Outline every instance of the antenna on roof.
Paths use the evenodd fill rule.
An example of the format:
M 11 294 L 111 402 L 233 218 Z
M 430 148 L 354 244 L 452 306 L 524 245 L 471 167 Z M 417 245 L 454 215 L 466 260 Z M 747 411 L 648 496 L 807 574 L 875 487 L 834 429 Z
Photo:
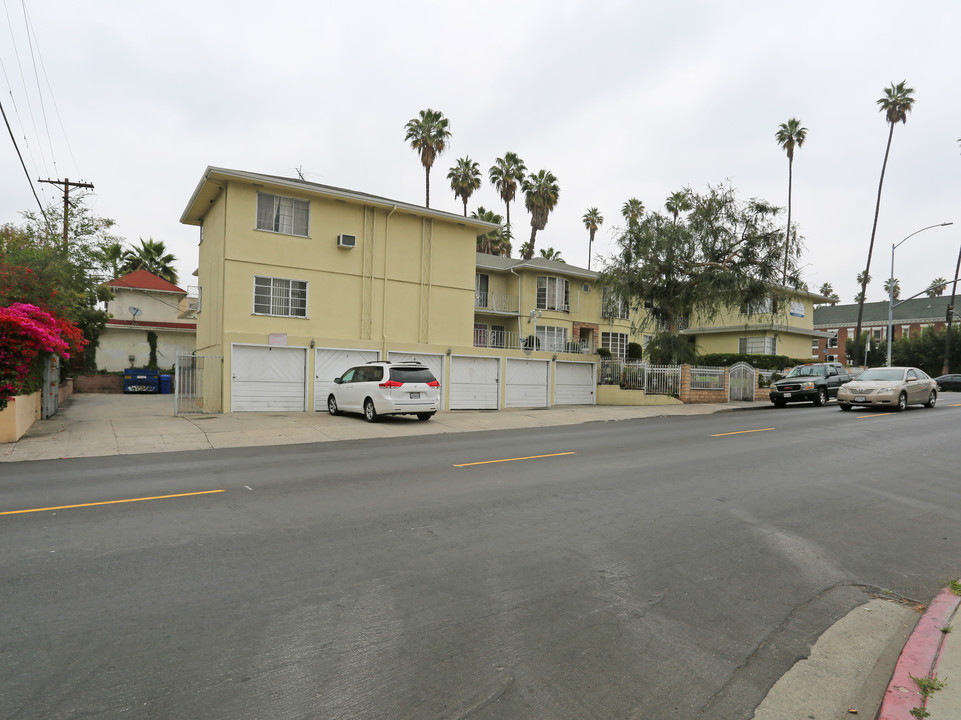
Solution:
M 302 169 L 302 165 L 295 168 L 295 169 L 301 181 L 305 181 L 305 178 Z

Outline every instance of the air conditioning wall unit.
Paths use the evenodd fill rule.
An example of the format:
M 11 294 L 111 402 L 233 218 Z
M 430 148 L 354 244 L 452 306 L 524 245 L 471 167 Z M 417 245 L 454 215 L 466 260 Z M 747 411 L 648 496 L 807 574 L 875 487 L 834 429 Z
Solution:
M 347 234 L 340 234 L 337 238 L 337 243 L 338 247 L 348 248 L 352 248 L 356 247 L 356 236 Z

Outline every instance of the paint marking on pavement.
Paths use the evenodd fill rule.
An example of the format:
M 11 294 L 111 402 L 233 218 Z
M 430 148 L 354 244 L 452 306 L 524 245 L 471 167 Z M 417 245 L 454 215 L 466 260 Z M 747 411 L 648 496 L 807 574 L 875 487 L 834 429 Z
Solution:
M 41 512 L 86 507 L 136 502 L 203 495 L 226 492 L 224 488 L 218 490 L 202 491 L 159 496 L 126 499 L 49 507 L 0 512 L 0 515 L 10 515 Z
M 959 404 L 949 404 L 948 407 L 961 407 L 961 403 L 957 403 Z
M 719 437 L 731 435 L 750 433 L 760 432 L 773 430 L 776 428 L 762 428 L 764 429 L 747 430 L 737 431 L 712 435 L 710 437 Z
M 881 417 L 896 414 L 892 412 L 887 412 L 885 413 L 876 413 L 869 415 L 861 416 L 857 416 L 856 419 L 865 419 L 870 418 Z
M 577 454 L 572 451 L 570 452 L 566 452 L 542 455 L 522 457 L 493 460 L 475 462 L 460 464 L 455 464 L 454 467 L 466 467 L 478 465 L 526 460 L 571 455 Z

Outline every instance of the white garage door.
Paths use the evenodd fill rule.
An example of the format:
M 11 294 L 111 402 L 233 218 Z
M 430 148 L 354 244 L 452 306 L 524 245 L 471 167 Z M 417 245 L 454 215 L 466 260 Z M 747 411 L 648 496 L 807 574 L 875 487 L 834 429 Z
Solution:
M 314 410 L 320 412 L 327 412 L 327 399 L 335 377 L 339 377 L 351 367 L 380 359 L 378 351 L 334 348 L 315 348 L 314 380 Z
M 506 362 L 506 392 L 505 403 L 506 407 L 548 407 L 549 368 L 549 361 L 513 359 L 508 358 Z
M 430 369 L 434 376 L 440 383 L 442 388 L 444 387 L 444 355 L 432 354 L 413 353 L 390 351 L 387 358 L 392 362 L 418 362 L 424 364 Z
M 231 411 L 304 411 L 306 407 L 306 348 L 296 348 L 280 346 L 261 346 L 233 345 L 231 351 Z
M 554 403 L 558 405 L 568 405 L 577 404 L 594 405 L 595 399 L 594 363 L 557 361 L 555 365 L 555 378 Z
M 452 356 L 451 363 L 449 389 L 449 406 L 451 410 L 460 409 L 497 409 L 499 397 L 498 373 L 500 361 L 498 358 L 486 357 Z

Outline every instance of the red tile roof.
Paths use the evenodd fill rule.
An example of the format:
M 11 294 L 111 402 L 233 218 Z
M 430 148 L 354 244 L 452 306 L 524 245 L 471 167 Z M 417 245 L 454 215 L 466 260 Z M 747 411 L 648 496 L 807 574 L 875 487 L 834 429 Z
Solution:
M 144 269 L 140 269 L 110 281 L 104 284 L 112 287 L 131 288 L 146 290 L 170 292 L 180 293 L 185 295 L 186 291 L 171 283 Z
M 107 326 L 150 327 L 178 329 L 196 330 L 196 323 L 163 321 L 150 321 L 140 320 L 136 321 L 130 320 L 124 320 L 112 318 L 107 322 Z

